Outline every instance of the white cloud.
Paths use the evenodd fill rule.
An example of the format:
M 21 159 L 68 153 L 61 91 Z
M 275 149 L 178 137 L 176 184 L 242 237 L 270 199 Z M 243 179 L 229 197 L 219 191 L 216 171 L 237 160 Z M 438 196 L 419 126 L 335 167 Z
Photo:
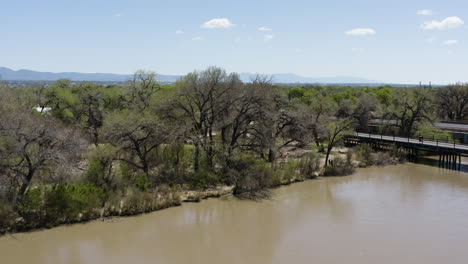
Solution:
M 184 31 L 182 30 L 177 30 L 176 29 L 175 34 L 184 34 Z
M 272 31 L 272 29 L 264 26 L 263 27 L 259 27 L 258 30 L 261 31 Z
M 419 10 L 417 11 L 417 15 L 429 16 L 433 14 L 433 11 L 432 10 L 422 9 L 424 10 Z
M 347 35 L 354 36 L 361 36 L 372 35 L 376 34 L 376 31 L 374 29 L 368 28 L 357 28 L 350 30 L 344 33 Z
M 445 45 L 450 46 L 457 45 L 459 43 L 458 40 L 447 40 L 442 43 Z
M 201 41 L 205 39 L 202 37 L 193 37 L 192 40 L 195 41 Z
M 444 30 L 457 28 L 464 24 L 463 20 L 456 16 L 451 16 L 453 17 L 448 17 L 444 19 L 441 21 L 436 21 L 436 20 L 425 22 L 421 27 L 426 30 Z
M 215 18 L 208 21 L 207 21 L 201 25 L 201 28 L 213 29 L 218 28 L 230 28 L 235 26 L 235 24 L 232 24 L 229 19 L 225 18 Z
M 121 17 L 123 15 L 119 13 L 117 13 L 113 15 L 115 16 L 113 17 Z
M 272 34 L 266 34 L 268 35 L 264 35 L 264 40 L 267 41 L 271 41 L 275 36 Z

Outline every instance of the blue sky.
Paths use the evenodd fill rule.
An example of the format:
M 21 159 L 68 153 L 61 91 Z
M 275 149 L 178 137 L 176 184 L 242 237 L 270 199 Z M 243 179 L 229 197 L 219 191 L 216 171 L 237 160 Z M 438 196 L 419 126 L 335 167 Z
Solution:
M 426 82 L 449 83 L 468 80 L 468 0 L 434 0 L 346 0 L 310 1 L 200 0 L 196 1 L 180 0 L 163 1 L 135 0 L 0 0 L 0 66 L 56 72 L 70 71 L 95 72 L 131 73 L 138 69 L 152 70 L 162 74 L 182 74 L 212 65 L 224 67 L 227 71 L 261 73 L 294 73 L 309 77 L 352 76 L 387 82 L 408 83 Z

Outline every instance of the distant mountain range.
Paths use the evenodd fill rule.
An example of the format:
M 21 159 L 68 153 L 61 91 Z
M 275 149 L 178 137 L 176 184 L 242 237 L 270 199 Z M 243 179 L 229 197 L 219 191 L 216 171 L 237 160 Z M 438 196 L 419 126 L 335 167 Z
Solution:
M 363 78 L 355 77 L 338 76 L 336 77 L 318 77 L 320 78 L 305 77 L 294 74 L 288 73 L 284 73 L 278 74 L 269 75 L 274 83 L 285 83 L 290 84 L 299 83 L 303 84 L 314 83 L 320 83 L 325 84 L 329 83 L 334 84 L 347 83 L 345 84 L 352 83 L 367 84 L 379 83 L 379 82 Z M 240 77 L 242 81 L 247 82 L 254 78 L 256 74 L 246 73 L 241 73 Z
M 129 80 L 133 75 L 116 74 L 108 73 L 89 73 L 67 72 L 56 73 L 48 72 L 41 72 L 21 69 L 16 71 L 5 67 L 0 67 L 0 80 L 17 81 L 55 81 L 61 79 L 69 79 L 75 81 L 109 82 L 123 82 Z M 180 76 L 166 75 L 158 75 L 157 77 L 158 81 L 163 82 L 174 82 L 181 77 Z
M 128 80 L 133 76 L 131 75 L 106 73 L 89 73 L 67 72 L 56 73 L 48 72 L 41 72 L 21 69 L 16 71 L 5 67 L 0 67 L 0 80 L 15 81 L 55 81 L 61 79 L 69 79 L 75 81 L 111 82 L 123 82 Z M 315 78 L 305 77 L 294 74 L 275 74 L 270 76 L 274 83 L 286 83 L 290 84 L 299 83 L 330 83 L 337 84 L 341 83 L 352 84 L 374 84 L 379 82 L 363 78 L 353 77 L 331 77 Z M 175 82 L 182 76 L 178 75 L 157 75 L 157 80 L 160 82 L 171 83 Z M 241 73 L 240 75 L 241 81 L 248 82 L 254 78 L 255 74 L 247 73 Z

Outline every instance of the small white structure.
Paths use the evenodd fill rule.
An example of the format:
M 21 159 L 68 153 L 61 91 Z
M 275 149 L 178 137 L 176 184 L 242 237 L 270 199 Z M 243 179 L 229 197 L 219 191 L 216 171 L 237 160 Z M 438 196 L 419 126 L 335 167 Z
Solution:
M 50 107 L 46 107 L 36 106 L 38 107 L 33 107 L 33 109 L 42 114 L 45 114 L 51 111 L 52 109 Z

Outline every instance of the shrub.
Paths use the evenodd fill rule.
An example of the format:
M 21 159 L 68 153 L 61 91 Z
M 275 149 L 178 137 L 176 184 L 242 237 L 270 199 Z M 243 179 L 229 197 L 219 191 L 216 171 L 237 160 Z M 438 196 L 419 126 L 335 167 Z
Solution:
M 144 212 L 144 207 L 145 209 L 144 202 L 144 193 L 142 192 L 138 189 L 132 189 L 127 195 L 123 204 L 122 209 L 122 214 L 125 215 L 131 215 Z
M 390 152 L 390 156 L 395 159 L 399 162 L 402 163 L 406 161 L 406 157 L 407 157 L 405 153 L 400 151 L 399 150 L 397 147 L 394 147 Z
M 2 203 L 0 201 L 0 234 L 4 233 L 12 229 L 15 225 L 15 221 L 18 216 L 18 214 L 14 211 L 12 206 L 8 204 Z
M 357 149 L 356 151 L 357 157 L 360 162 L 360 165 L 364 167 L 374 165 L 375 161 L 372 148 L 367 144 L 361 144 Z
M 331 165 L 325 167 L 325 170 L 324 175 L 327 176 L 343 176 L 350 175 L 354 173 L 355 169 L 352 163 L 352 153 L 348 151 L 346 158 L 347 159 L 344 159 L 340 157 L 335 158 Z
M 281 176 L 275 176 L 274 170 L 271 164 L 256 160 L 251 157 L 246 156 L 231 160 L 230 170 L 227 172 L 234 185 L 234 194 L 240 196 L 251 199 L 264 198 L 269 197 L 269 192 L 268 188 L 273 185 L 273 179 L 275 178 L 276 183 L 281 182 Z
M 298 163 L 298 167 L 299 171 L 300 174 L 307 178 L 311 178 L 315 176 L 315 172 L 317 172 L 320 168 L 320 157 L 314 153 L 313 152 L 300 159 Z
M 113 188 L 117 179 L 117 174 L 114 170 L 114 161 L 119 150 L 118 148 L 108 144 L 99 145 L 88 154 L 89 163 L 88 168 L 86 174 L 86 178 L 88 182 L 96 186 L 102 187 L 106 190 L 109 190 Z
M 192 150 L 190 147 L 180 143 L 175 143 L 173 144 L 169 144 L 158 148 L 157 152 L 157 156 L 159 163 L 168 164 L 175 167 L 186 167 L 191 164 Z
M 385 152 L 378 152 L 374 154 L 374 164 L 379 166 L 383 166 L 388 165 L 393 163 L 392 158 L 390 154 L 391 153 Z
M 272 170 L 271 175 L 272 173 L 271 182 L 272 187 L 276 187 L 282 185 L 283 181 L 283 171 L 279 170 Z
M 165 208 L 176 205 L 180 205 L 180 198 L 177 194 L 177 190 L 166 185 L 162 185 L 148 192 L 142 192 L 141 190 L 134 188 L 127 190 L 127 192 L 121 210 L 120 214 L 125 215 L 131 215 L 148 212 Z
M 20 215 L 24 218 L 25 222 L 24 228 L 33 228 L 43 226 L 51 227 L 59 224 L 91 219 L 97 216 L 96 209 L 101 208 L 105 196 L 104 192 L 101 188 L 91 185 L 61 184 L 53 186 L 41 186 L 28 190 L 24 198 L 18 207 Z
M 219 183 L 218 177 L 212 172 L 208 170 L 202 168 L 197 172 L 193 173 L 189 180 L 189 183 L 192 188 L 199 189 L 205 189 L 211 186 L 214 186 Z
M 41 185 L 40 187 L 30 188 L 25 194 L 23 198 L 18 206 L 18 212 L 24 219 L 24 226 L 21 228 L 34 228 L 42 225 L 46 222 L 45 217 L 46 219 L 46 213 L 44 207 L 44 197 L 45 187 Z
M 152 186 L 152 184 L 148 177 L 149 176 L 144 173 L 138 173 L 132 177 L 131 181 L 134 185 L 136 187 L 142 191 L 148 191 Z

